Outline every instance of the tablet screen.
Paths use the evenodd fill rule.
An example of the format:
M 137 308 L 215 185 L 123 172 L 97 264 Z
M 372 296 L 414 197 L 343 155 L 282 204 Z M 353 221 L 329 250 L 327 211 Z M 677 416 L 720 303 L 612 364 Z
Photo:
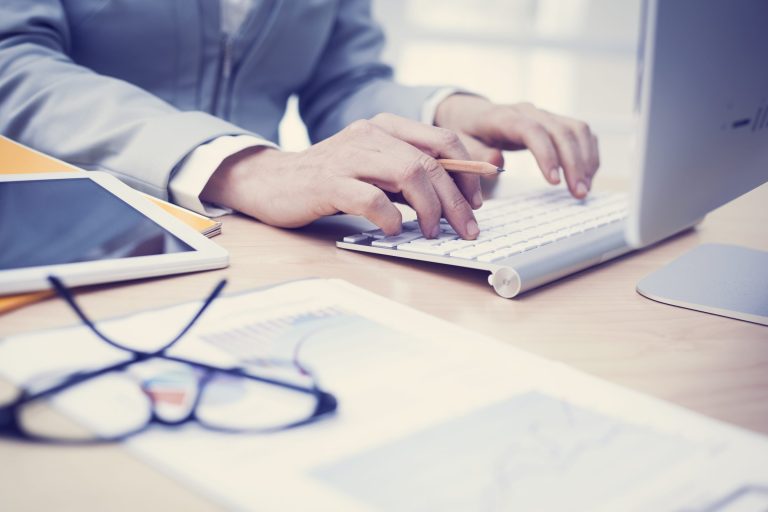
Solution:
M 0 270 L 39 266 L 193 251 L 193 248 L 90 179 L 53 179 L 47 180 L 0 182 Z

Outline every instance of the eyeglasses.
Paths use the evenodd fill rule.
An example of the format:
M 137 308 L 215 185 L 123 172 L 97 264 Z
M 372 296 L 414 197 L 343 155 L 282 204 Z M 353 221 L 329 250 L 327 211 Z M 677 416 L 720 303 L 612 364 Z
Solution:
M 172 355 L 168 352 L 195 324 L 227 284 L 224 279 L 216 286 L 190 321 L 171 341 L 152 351 L 135 350 L 106 336 L 79 307 L 72 294 L 58 278 L 51 276 L 49 280 L 59 296 L 65 300 L 85 325 L 101 340 L 129 355 L 127 360 L 104 367 L 55 377 L 55 383 L 27 382 L 23 388 L 0 383 L 0 434 L 36 441 L 64 443 L 95 443 L 119 441 L 142 432 L 154 424 L 173 426 L 195 423 L 209 430 L 234 433 L 263 433 L 280 431 L 308 424 L 333 414 L 337 408 L 337 398 L 320 388 L 314 374 L 295 357 L 291 360 L 266 360 L 259 365 L 222 368 Z M 161 365 L 165 371 L 158 373 L 152 370 Z

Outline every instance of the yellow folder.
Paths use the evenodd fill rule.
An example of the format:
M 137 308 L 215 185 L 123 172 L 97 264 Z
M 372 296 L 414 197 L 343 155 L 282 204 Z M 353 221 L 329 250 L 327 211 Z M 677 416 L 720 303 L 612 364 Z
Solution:
M 29 148 L 0 135 L 0 174 L 46 172 L 66 172 L 80 169 L 64 162 Z M 185 209 L 150 196 L 146 196 L 151 200 L 168 212 L 206 236 L 211 237 L 221 233 L 221 223 Z M 37 292 L 0 297 L 0 314 L 33 302 L 38 301 L 53 295 L 53 291 L 41 291 Z

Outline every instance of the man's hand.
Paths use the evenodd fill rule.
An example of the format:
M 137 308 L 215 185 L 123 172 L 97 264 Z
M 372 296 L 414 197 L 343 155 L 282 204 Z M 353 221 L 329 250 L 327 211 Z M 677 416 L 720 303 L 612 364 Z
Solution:
M 426 125 L 389 114 L 382 114 L 369 121 L 357 121 L 337 134 L 299 153 L 294 153 L 262 148 L 247 149 L 225 160 L 209 181 L 200 198 L 235 209 L 269 224 L 281 227 L 297 227 L 305 225 L 321 217 L 341 212 L 365 216 L 389 235 L 401 232 L 402 216 L 385 192 L 400 194 L 416 211 L 422 232 L 432 239 L 440 233 L 439 220 L 443 215 L 460 236 L 466 239 L 476 239 L 479 230 L 471 208 L 481 207 L 482 197 L 477 176 L 461 175 L 450 176 L 437 162 L 436 158 L 469 159 L 469 153 L 455 133 L 446 129 Z
M 457 94 L 448 97 L 440 104 L 436 113 L 435 125 L 457 132 L 474 159 L 486 161 L 503 167 L 502 150 L 516 150 L 526 148 L 531 151 L 546 180 L 553 184 L 559 183 L 561 168 L 572 196 L 584 198 L 591 187 L 592 180 L 599 166 L 598 141 L 586 123 L 541 110 L 528 103 L 509 105 L 496 105 L 481 97 L 462 94 Z

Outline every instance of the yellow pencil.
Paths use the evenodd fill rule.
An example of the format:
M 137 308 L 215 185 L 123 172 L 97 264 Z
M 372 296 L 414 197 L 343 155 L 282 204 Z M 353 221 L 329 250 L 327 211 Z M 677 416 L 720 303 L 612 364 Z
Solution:
M 506 170 L 486 162 L 448 159 L 437 159 L 438 163 L 447 171 L 480 175 L 495 175 Z

